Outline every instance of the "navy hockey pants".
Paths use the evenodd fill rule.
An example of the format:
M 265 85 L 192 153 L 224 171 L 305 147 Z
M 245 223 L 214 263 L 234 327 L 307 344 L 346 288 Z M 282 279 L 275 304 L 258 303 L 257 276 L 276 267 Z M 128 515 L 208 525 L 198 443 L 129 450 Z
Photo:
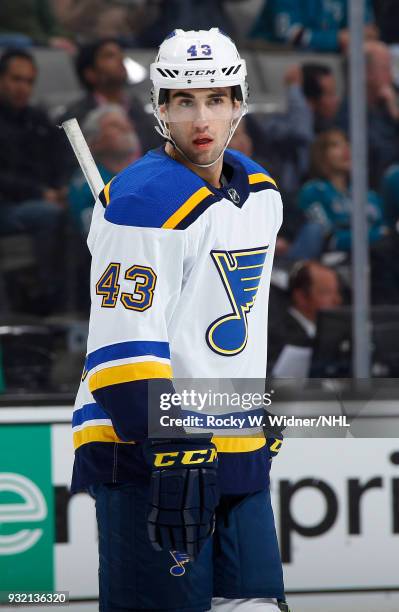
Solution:
M 205 612 L 211 608 L 212 597 L 221 597 L 231 599 L 254 598 L 268 598 L 285 599 L 281 564 L 269 491 L 265 490 L 246 496 L 223 496 L 217 510 L 216 529 L 212 538 L 204 547 L 193 564 L 186 555 L 173 551 L 157 552 L 152 549 L 147 536 L 146 518 L 148 491 L 146 487 L 128 484 L 120 485 L 98 485 L 92 489 L 96 502 L 96 509 L 99 532 L 99 560 L 100 612 L 141 611 Z

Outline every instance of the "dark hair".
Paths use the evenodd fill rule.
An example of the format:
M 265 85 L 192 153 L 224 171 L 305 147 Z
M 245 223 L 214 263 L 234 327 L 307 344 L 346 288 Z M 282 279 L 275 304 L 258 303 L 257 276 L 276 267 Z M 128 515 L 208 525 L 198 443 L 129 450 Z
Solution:
M 311 268 L 316 262 L 309 260 L 304 261 L 299 261 L 294 265 L 292 269 L 289 277 L 288 288 L 288 293 L 290 300 L 292 300 L 294 291 L 299 290 L 303 291 L 304 293 L 308 293 L 311 289 L 312 283 Z
M 98 39 L 94 42 L 81 46 L 75 60 L 75 67 L 77 75 L 83 87 L 89 90 L 92 89 L 92 85 L 86 79 L 85 73 L 88 68 L 93 68 L 95 65 L 99 51 L 106 45 L 111 43 L 115 44 L 119 47 L 121 47 L 120 42 L 116 39 L 111 37 Z
M 322 94 L 322 88 L 320 84 L 320 80 L 322 77 L 331 75 L 332 71 L 329 66 L 322 64 L 314 64 L 310 63 L 302 65 L 303 81 L 303 92 L 306 98 L 317 100 Z
M 0 58 L 0 76 L 4 75 L 7 71 L 9 67 L 10 62 L 15 59 L 23 59 L 30 62 L 36 70 L 37 66 L 34 57 L 27 51 L 17 48 L 9 48 L 4 51 Z
M 308 260 L 300 260 L 295 263 L 289 275 L 288 288 L 288 295 L 292 304 L 294 291 L 300 290 L 305 294 L 309 294 L 313 286 L 314 280 L 312 274 L 312 270 L 318 269 L 329 271 L 333 273 L 337 276 L 339 283 L 339 277 L 334 269 L 327 266 L 314 259 Z

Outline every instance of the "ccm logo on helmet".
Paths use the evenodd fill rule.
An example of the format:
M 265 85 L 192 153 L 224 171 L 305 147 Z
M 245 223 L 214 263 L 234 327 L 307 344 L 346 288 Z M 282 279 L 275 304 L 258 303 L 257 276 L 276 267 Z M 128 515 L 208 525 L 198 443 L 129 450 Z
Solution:
M 216 449 L 201 449 L 197 450 L 190 450 L 175 452 L 156 453 L 154 463 L 155 467 L 168 467 L 174 465 L 189 465 L 207 463 L 213 463 L 217 458 L 217 453 Z
M 206 69 L 201 69 L 199 70 L 187 70 L 184 72 L 184 76 L 201 76 L 214 75 L 216 72 L 216 70 Z

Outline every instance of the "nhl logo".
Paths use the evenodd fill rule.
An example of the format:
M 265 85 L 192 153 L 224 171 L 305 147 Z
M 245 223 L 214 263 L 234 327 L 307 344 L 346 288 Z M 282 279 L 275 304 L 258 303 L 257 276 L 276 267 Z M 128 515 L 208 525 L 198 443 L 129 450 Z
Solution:
M 234 204 L 239 204 L 240 202 L 240 197 L 236 190 L 233 188 L 231 188 L 227 190 L 230 198 Z

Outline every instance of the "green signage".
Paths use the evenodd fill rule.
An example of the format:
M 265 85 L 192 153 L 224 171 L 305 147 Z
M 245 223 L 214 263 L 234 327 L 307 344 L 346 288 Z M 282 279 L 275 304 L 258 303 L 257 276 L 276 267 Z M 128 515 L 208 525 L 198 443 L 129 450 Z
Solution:
M 47 425 L 0 425 L 0 591 L 54 591 L 54 501 L 51 470 L 51 428 Z

